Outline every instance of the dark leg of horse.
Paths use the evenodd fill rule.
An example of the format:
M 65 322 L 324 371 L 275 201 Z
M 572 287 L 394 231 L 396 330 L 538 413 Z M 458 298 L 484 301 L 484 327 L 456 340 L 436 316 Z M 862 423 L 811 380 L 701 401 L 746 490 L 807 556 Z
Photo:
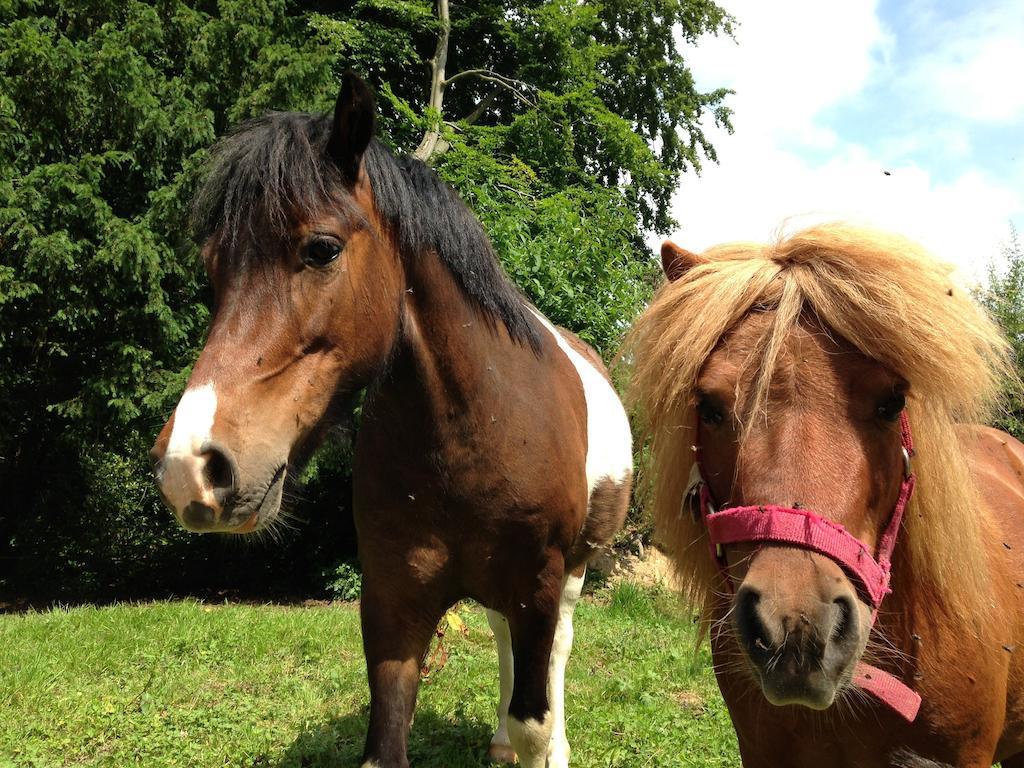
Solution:
M 1001 763 L 1002 768 L 1024 768 L 1024 753 L 1002 760 Z
M 361 604 L 362 628 L 370 691 L 370 718 L 362 768 L 408 768 L 407 744 L 419 683 L 420 665 L 444 608 L 437 605 L 437 595 L 405 583 L 398 590 L 392 581 L 386 590 L 376 589 L 364 573 L 364 589 Z
M 550 573 L 541 574 L 541 589 L 508 616 L 514 659 L 514 680 L 508 720 L 508 735 L 523 768 L 545 768 L 552 731 L 553 721 L 548 694 L 548 678 L 551 653 L 558 618 L 562 581 L 560 572 L 552 578 Z

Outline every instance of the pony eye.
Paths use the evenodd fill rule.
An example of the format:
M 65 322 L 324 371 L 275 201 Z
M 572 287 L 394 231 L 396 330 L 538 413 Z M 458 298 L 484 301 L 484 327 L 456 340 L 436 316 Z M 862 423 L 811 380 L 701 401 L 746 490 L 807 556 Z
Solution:
M 697 412 L 702 422 L 710 426 L 718 426 L 722 424 L 724 420 L 724 412 L 710 400 L 702 398 L 697 402 Z
M 338 258 L 343 248 L 342 244 L 336 240 L 325 238 L 317 238 L 310 241 L 306 246 L 303 256 L 303 261 L 308 265 L 316 267 L 323 267 L 329 264 Z
M 896 421 L 906 406 L 905 395 L 901 393 L 896 393 L 878 405 L 876 410 L 879 417 L 887 421 Z

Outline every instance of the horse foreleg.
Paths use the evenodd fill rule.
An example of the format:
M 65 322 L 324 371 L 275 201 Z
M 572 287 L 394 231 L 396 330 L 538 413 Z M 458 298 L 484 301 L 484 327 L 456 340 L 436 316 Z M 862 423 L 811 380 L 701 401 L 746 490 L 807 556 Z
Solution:
M 558 617 L 551 654 L 548 682 L 548 689 L 552 720 L 552 732 L 548 754 L 548 768 L 568 768 L 570 749 L 566 733 L 564 696 L 566 664 L 572 649 L 574 632 L 573 625 L 574 609 L 583 588 L 585 572 L 585 566 L 580 569 L 579 574 L 567 574 L 563 584 Z
M 499 763 L 516 763 L 516 754 L 511 745 L 508 733 L 508 714 L 513 688 L 513 657 L 511 636 L 507 620 L 500 612 L 486 609 L 487 620 L 495 637 L 499 667 L 499 680 L 500 690 L 497 710 L 498 726 L 491 740 L 487 755 L 491 761 Z
M 419 683 L 420 666 L 442 612 L 430 597 L 408 584 L 397 590 L 392 582 L 386 590 L 377 588 L 365 573 L 361 609 L 363 640 L 370 691 L 370 719 L 363 759 L 363 768 L 408 768 L 407 744 Z
M 545 768 L 553 727 L 553 720 L 548 697 L 548 672 L 560 601 L 562 573 L 554 577 L 540 578 L 542 587 L 525 602 L 521 602 L 511 610 L 508 617 L 513 649 L 514 665 L 513 689 L 509 709 L 508 734 L 522 766 L 526 768 Z

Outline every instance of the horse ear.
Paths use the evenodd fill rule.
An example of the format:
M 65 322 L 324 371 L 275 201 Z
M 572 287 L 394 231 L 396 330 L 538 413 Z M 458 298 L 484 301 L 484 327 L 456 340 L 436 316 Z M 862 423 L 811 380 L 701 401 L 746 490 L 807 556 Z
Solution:
M 358 177 L 363 156 L 375 131 L 375 120 L 376 112 L 374 96 L 368 85 L 351 70 L 346 70 L 342 78 L 342 83 L 335 107 L 333 124 L 326 148 L 329 155 L 341 171 L 347 181 L 354 183 Z
M 670 282 L 677 280 L 692 268 L 700 264 L 706 263 L 707 260 L 700 256 L 677 246 L 672 242 L 666 239 L 661 246 L 661 258 L 664 273 Z

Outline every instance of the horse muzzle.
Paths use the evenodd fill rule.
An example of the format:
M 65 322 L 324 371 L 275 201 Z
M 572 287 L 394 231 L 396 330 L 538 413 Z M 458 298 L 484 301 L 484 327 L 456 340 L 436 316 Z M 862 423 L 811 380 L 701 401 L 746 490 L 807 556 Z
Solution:
M 282 498 L 286 466 L 280 465 L 270 473 L 268 481 L 242 486 L 237 462 L 227 447 L 208 441 L 192 453 L 178 452 L 161 453 L 158 446 L 150 452 L 155 478 L 163 499 L 184 528 L 194 532 L 249 533 L 258 530 L 277 514 Z
M 837 695 L 849 682 L 864 647 L 870 625 L 861 609 L 852 585 L 831 562 L 813 563 L 820 556 L 783 550 L 779 552 L 760 552 L 735 596 L 734 626 L 739 643 L 768 701 L 775 705 L 796 704 L 819 710 L 831 706 Z M 815 584 L 805 589 L 793 589 L 792 583 L 759 580 L 755 561 L 764 555 L 803 561 L 813 573 Z M 816 565 L 826 566 L 820 572 Z

